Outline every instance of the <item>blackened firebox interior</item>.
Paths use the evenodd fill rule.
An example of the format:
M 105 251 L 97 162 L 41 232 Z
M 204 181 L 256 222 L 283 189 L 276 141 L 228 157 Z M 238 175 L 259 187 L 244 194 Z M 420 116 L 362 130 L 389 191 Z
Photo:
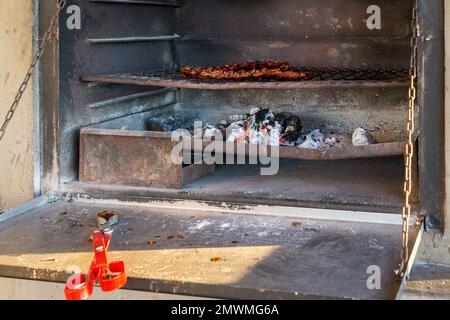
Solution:
M 368 132 L 373 148 L 356 158 L 351 151 L 348 158 L 330 159 L 303 159 L 299 156 L 281 158 L 279 174 L 272 176 L 261 176 L 259 165 L 217 165 L 214 171 L 185 184 L 176 192 L 186 198 L 329 208 L 347 208 L 398 213 L 403 201 L 403 180 L 404 168 L 402 144 L 406 139 L 410 29 L 412 1 L 396 0 L 379 0 L 378 4 L 383 10 L 381 29 L 369 29 L 367 9 L 373 1 L 359 0 L 332 1 L 324 0 L 244 0 L 126 1 L 80 0 L 71 2 L 81 7 L 83 13 L 82 30 L 61 29 L 60 67 L 60 101 L 61 155 L 60 162 L 62 183 L 76 183 L 80 176 L 80 129 L 85 128 L 110 129 L 132 132 L 150 131 L 149 120 L 174 115 L 194 115 L 195 119 L 213 127 L 233 116 L 246 115 L 256 108 L 269 110 L 275 115 L 285 113 L 298 117 L 303 125 L 297 142 L 287 148 L 298 149 L 316 129 L 353 149 L 352 134 L 360 127 Z M 223 66 L 248 61 L 286 61 L 297 69 L 312 72 L 311 77 L 300 81 L 260 80 L 253 81 L 188 79 L 178 72 L 182 66 Z M 173 188 L 157 188 L 159 193 L 173 194 Z M 154 191 L 151 186 L 145 186 L 150 197 Z M 382 153 L 386 143 L 391 151 Z

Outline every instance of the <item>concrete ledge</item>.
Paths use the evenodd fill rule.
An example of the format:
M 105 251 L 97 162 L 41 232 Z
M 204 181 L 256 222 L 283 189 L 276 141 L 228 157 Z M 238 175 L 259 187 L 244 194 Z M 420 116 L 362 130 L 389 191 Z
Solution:
M 0 300 L 65 300 L 64 291 L 64 284 L 49 282 L 38 281 L 7 278 L 0 278 Z M 112 293 L 104 294 L 99 288 L 95 288 L 94 294 L 89 300 L 203 300 L 204 298 L 167 294 L 127 290 L 120 290 Z

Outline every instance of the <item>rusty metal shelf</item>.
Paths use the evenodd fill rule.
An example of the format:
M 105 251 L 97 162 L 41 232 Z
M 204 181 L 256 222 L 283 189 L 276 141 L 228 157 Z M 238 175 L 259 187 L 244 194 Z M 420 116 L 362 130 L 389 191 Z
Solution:
M 359 159 L 394 157 L 405 155 L 405 142 L 388 142 L 386 143 L 380 143 L 364 146 L 357 146 L 339 145 L 329 149 L 323 150 L 311 150 L 293 147 L 282 146 L 278 147 L 267 147 L 267 155 L 273 157 L 278 157 L 281 159 L 314 161 L 327 161 L 336 160 Z M 221 149 L 225 154 L 244 155 L 259 155 L 259 146 L 253 146 L 238 144 L 224 142 Z M 205 147 L 213 142 L 203 141 L 203 145 L 194 142 L 187 144 L 191 146 L 190 150 L 195 153 L 202 152 Z M 185 151 L 189 149 L 185 148 Z
M 193 89 L 218 90 L 241 89 L 284 89 L 307 88 L 340 87 L 371 87 L 375 88 L 384 87 L 406 87 L 408 84 L 408 71 L 399 69 L 383 69 L 379 68 L 361 69 L 312 68 L 300 68 L 303 70 L 312 72 L 313 76 L 311 78 L 299 81 L 286 81 L 266 80 L 250 81 L 228 80 L 209 80 L 189 79 L 184 77 L 180 73 L 166 70 L 158 71 L 135 73 L 125 73 L 105 75 L 96 75 L 84 76 L 81 80 L 87 82 L 126 84 Z
M 181 186 L 182 167 L 171 164 L 172 149 L 176 146 L 176 142 L 172 141 L 170 133 L 146 131 L 130 131 L 103 129 L 84 128 L 81 132 L 80 161 L 80 181 L 102 183 L 122 183 L 141 186 L 147 183 L 156 184 L 153 171 L 164 172 L 160 187 L 175 186 Z M 202 154 L 207 146 L 211 150 L 211 143 L 215 144 L 213 150 L 218 153 L 247 156 L 257 156 L 261 154 L 274 158 L 297 160 L 308 160 L 323 161 L 353 159 L 382 158 L 402 156 L 405 151 L 405 144 L 401 142 L 389 142 L 357 147 L 345 145 L 339 145 L 326 150 L 310 150 L 292 147 L 273 147 L 269 146 L 264 150 L 260 150 L 262 146 L 198 140 L 194 138 L 184 140 L 183 149 L 184 153 Z M 152 165 L 144 168 L 141 163 L 148 163 Z M 197 169 L 195 170 L 201 175 L 206 171 Z M 168 177 L 174 176 L 173 182 L 169 183 Z M 157 162 L 161 164 L 157 168 L 153 165 Z M 151 174 L 143 174 L 144 170 L 153 173 Z M 189 176 L 196 176 L 192 172 Z M 142 150 L 147 150 L 143 154 Z M 102 152 L 98 152 L 101 148 Z

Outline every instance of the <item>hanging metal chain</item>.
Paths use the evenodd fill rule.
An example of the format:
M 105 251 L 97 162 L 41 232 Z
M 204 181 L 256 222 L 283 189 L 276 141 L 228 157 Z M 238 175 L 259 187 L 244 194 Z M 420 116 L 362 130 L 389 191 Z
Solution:
M 410 83 L 409 87 L 408 120 L 407 126 L 408 138 L 406 145 L 405 162 L 405 180 L 404 185 L 405 201 L 402 214 L 402 237 L 401 262 L 398 270 L 395 271 L 397 275 L 403 277 L 405 274 L 408 264 L 410 256 L 409 247 L 409 225 L 412 212 L 411 201 L 411 195 L 413 191 L 413 185 L 412 176 L 413 172 L 414 144 L 415 120 L 416 87 L 417 71 L 418 38 L 419 34 L 418 13 L 417 0 L 414 0 L 414 5 L 413 9 L 412 22 L 411 52 L 410 69 Z
M 67 0 L 58 0 L 56 12 L 50 21 L 50 25 L 43 37 L 40 45 L 37 51 L 32 60 L 32 62 L 23 81 L 20 86 L 15 98 L 6 115 L 3 123 L 0 128 L 0 143 L 3 138 L 5 134 L 7 128 L 17 109 L 25 91 L 33 74 L 36 67 L 42 56 L 49 41 L 56 36 L 58 32 L 59 18 L 60 14 L 62 10 L 66 5 Z

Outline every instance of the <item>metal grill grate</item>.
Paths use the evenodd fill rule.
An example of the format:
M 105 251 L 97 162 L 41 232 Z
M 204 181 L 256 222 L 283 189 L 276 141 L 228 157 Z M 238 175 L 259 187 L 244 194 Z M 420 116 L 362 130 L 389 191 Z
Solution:
M 205 79 L 193 79 L 184 77 L 181 73 L 173 70 L 160 70 L 148 72 L 132 73 L 126 73 L 83 77 L 82 80 L 87 81 L 114 83 L 134 84 L 152 86 L 160 86 L 182 88 L 205 89 L 216 89 L 273 88 L 309 88 L 325 86 L 349 87 L 353 86 L 374 87 L 399 86 L 407 86 L 408 82 L 408 70 L 398 69 L 370 68 L 365 69 L 335 68 L 298 68 L 301 70 L 311 72 L 312 76 L 305 79 L 293 81 L 267 80 L 268 79 L 254 80 L 227 80 Z
M 329 80 L 338 81 L 342 80 L 347 81 L 388 81 L 399 80 L 408 81 L 408 70 L 375 68 L 365 69 L 335 68 L 298 68 L 300 70 L 312 73 L 312 77 L 307 78 L 295 81 L 327 81 Z M 276 80 L 268 80 L 264 79 L 258 80 L 209 80 L 190 79 L 177 72 L 170 70 L 160 70 L 156 71 L 130 74 L 139 77 L 151 79 L 183 80 L 195 80 L 199 82 L 280 82 Z

